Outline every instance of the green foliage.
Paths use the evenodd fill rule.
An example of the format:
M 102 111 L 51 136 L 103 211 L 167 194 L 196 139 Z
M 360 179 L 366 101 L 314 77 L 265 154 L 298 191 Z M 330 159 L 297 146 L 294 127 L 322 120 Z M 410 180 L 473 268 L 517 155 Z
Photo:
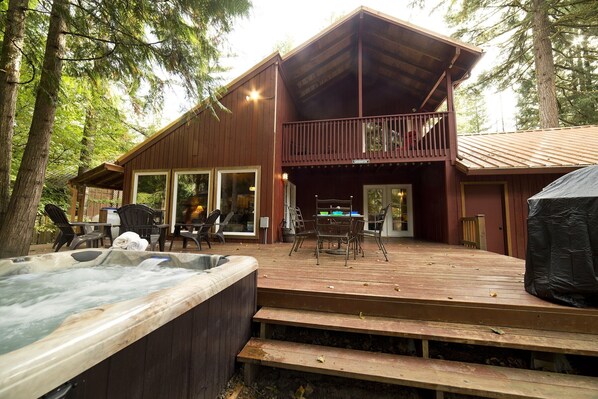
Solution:
M 487 131 L 489 122 L 486 107 L 486 103 L 483 94 L 479 88 L 474 86 L 464 86 L 456 90 L 454 98 L 457 117 L 457 133 L 479 133 Z
M 285 55 L 286 54 L 293 49 L 293 41 L 291 37 L 287 35 L 283 40 L 280 40 L 276 42 L 274 46 L 273 51 L 278 51 L 281 55 Z
M 482 88 L 496 86 L 500 91 L 511 87 L 517 92 L 520 111 L 518 118 L 518 128 L 532 128 L 538 126 L 538 102 L 533 51 L 532 24 L 532 1 L 504 0 L 442 0 L 437 3 L 437 9 L 445 13 L 445 19 L 452 26 L 457 28 L 456 36 L 466 41 L 482 46 L 496 46 L 500 52 L 492 68 L 484 72 L 477 81 L 477 85 Z M 561 123 L 569 125 L 593 124 L 598 122 L 596 105 L 598 97 L 597 79 L 598 63 L 598 2 L 594 0 L 544 0 L 540 2 L 547 7 L 550 27 L 550 39 L 552 43 L 556 75 L 557 98 Z
M 220 69 L 218 65 L 219 50 L 224 34 L 231 30 L 233 18 L 246 15 L 250 6 L 249 0 L 180 0 L 167 2 L 159 1 L 136 0 L 132 1 L 81 1 L 72 3 L 68 17 L 67 54 L 50 149 L 45 185 L 39 209 L 51 202 L 68 209 L 70 193 L 66 187 L 67 180 L 76 175 L 81 162 L 82 145 L 91 150 L 90 168 L 106 161 L 112 161 L 133 146 L 140 136 L 149 136 L 148 132 L 157 130 L 154 126 L 143 127 L 136 121 L 161 110 L 164 87 L 175 79 L 183 84 L 191 98 L 215 96 L 218 91 L 218 83 L 211 75 Z M 18 94 L 11 177 L 14 182 L 28 138 L 48 26 L 48 17 L 53 1 L 32 1 L 26 17 L 26 35 L 20 85 Z M 92 142 L 82 142 L 84 128 L 92 129 Z M 0 15 L 5 15 L 8 2 L 0 2 Z M 0 27 L 4 30 L 5 18 L 0 18 Z

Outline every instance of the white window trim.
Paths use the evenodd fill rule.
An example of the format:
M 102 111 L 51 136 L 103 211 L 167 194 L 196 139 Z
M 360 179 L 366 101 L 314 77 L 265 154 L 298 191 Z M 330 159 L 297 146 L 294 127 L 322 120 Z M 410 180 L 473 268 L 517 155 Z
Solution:
M 259 229 L 258 217 L 260 185 L 260 168 L 232 168 L 230 169 L 221 169 L 217 170 L 216 193 L 216 201 L 215 206 L 219 209 L 221 201 L 221 180 L 223 174 L 238 173 L 255 173 L 255 186 L 254 219 L 254 232 L 224 232 L 224 235 L 233 236 L 258 237 Z
M 176 203 L 178 191 L 178 175 L 203 174 L 207 174 L 209 178 L 208 193 L 207 214 L 213 210 L 211 202 L 212 196 L 213 178 L 213 174 L 211 170 L 201 169 L 196 170 L 177 170 L 173 171 L 172 188 L 172 194 L 171 217 L 172 222 L 170 228 L 171 233 L 175 232 L 174 231 L 176 220 Z
M 138 179 L 139 176 L 158 175 L 162 175 L 166 176 L 165 189 L 165 203 L 164 205 L 166 209 L 168 206 L 170 187 L 170 170 L 154 170 L 152 171 L 134 171 L 133 174 L 134 177 L 133 180 L 132 194 L 131 203 L 135 204 L 137 195 Z M 167 213 L 165 208 L 165 217 Z

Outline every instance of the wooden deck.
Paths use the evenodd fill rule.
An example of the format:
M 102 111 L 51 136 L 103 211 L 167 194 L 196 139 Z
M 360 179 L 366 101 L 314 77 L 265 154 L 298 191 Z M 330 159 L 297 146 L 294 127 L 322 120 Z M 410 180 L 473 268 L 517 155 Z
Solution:
M 314 253 L 315 243 L 307 241 L 299 251 L 288 256 L 291 244 L 284 243 L 266 245 L 241 243 L 213 244 L 210 253 L 253 255 L 259 261 L 258 306 L 264 306 L 425 320 L 543 329 L 547 330 L 598 334 L 598 309 L 581 309 L 558 305 L 537 298 L 525 292 L 523 282 L 525 265 L 523 260 L 465 247 L 403 239 L 392 239 L 386 244 L 390 256 L 387 263 L 372 241 L 365 244 L 365 257 L 350 258 L 348 266 L 344 267 L 344 257 L 326 254 L 321 255 L 320 266 L 317 266 Z
M 580 309 L 554 304 L 527 294 L 523 286 L 524 261 L 476 249 L 404 239 L 387 241 L 389 262 L 385 261 L 373 242 L 365 243 L 365 257 L 351 258 L 345 268 L 343 256 L 323 254 L 317 267 L 314 253 L 315 241 L 307 241 L 301 249 L 289 257 L 290 243 L 266 245 L 231 242 L 224 244 L 214 243 L 211 249 L 204 248 L 203 253 L 253 256 L 259 261 L 257 302 L 260 308 L 253 320 L 260 325 L 260 338 L 252 338 L 236 358 L 243 364 L 246 382 L 251 383 L 260 367 L 265 366 L 435 390 L 437 399 L 449 392 L 495 398 L 527 398 L 548 399 L 556 397 L 598 398 L 598 380 L 594 366 L 598 357 L 598 309 Z M 368 345 L 358 350 L 336 346 L 325 339 L 336 333 L 365 337 L 387 337 L 412 343 L 417 353 L 370 350 Z M 492 349 L 514 350 L 530 360 L 510 367 L 485 364 L 469 354 Z M 580 375 L 567 375 L 561 367 L 569 356 L 582 366 L 574 371 Z M 309 342 L 302 342 L 296 328 L 309 333 Z M 172 249 L 181 251 L 181 242 L 176 242 Z M 458 345 L 464 349 L 451 352 Z

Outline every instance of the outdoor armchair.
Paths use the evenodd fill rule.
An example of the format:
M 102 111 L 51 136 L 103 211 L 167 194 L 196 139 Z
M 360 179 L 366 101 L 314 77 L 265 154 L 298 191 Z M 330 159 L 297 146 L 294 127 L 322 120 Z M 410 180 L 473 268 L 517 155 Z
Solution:
M 77 249 L 81 244 L 86 243 L 88 247 L 90 245 L 97 247 L 99 242 L 103 240 L 103 233 L 100 231 L 93 231 L 89 233 L 78 235 L 69 221 L 64 211 L 56 205 L 50 204 L 45 205 L 45 212 L 59 230 L 58 236 L 55 243 L 55 252 L 59 251 L 64 244 L 68 244 L 70 249 Z
M 120 218 L 120 224 L 119 235 L 129 231 L 137 233 L 142 238 L 147 240 L 152 251 L 155 250 L 156 245 L 159 244 L 160 251 L 164 251 L 164 244 L 169 224 L 161 224 L 156 221 L 159 217 L 159 212 L 143 204 L 127 204 L 116 210 Z
M 230 211 L 226 216 L 223 221 L 219 223 L 215 223 L 214 226 L 218 226 L 218 230 L 214 233 L 209 233 L 210 238 L 211 237 L 216 237 L 220 242 L 224 244 L 225 242 L 225 238 L 224 233 L 225 227 L 229 224 L 230 220 L 234 215 L 234 211 Z
M 203 240 L 207 242 L 209 249 L 211 246 L 209 239 L 210 230 L 214 225 L 216 221 L 220 216 L 222 212 L 218 209 L 216 209 L 209 214 L 204 223 L 198 224 L 190 224 L 186 225 L 188 231 L 181 231 L 180 236 L 184 238 L 183 244 L 183 248 L 186 248 L 186 242 L 188 238 L 195 242 L 197 246 L 200 251 L 202 250 L 201 245 L 201 241 Z

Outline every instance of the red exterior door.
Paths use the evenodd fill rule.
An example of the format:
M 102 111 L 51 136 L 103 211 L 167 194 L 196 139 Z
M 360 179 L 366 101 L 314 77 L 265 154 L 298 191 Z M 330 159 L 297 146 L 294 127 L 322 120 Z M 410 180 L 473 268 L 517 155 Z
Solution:
M 464 184 L 464 216 L 469 217 L 481 214 L 485 215 L 487 239 L 487 247 L 488 251 L 502 254 L 507 254 L 505 213 L 504 188 L 503 184 L 496 183 L 494 184 Z

